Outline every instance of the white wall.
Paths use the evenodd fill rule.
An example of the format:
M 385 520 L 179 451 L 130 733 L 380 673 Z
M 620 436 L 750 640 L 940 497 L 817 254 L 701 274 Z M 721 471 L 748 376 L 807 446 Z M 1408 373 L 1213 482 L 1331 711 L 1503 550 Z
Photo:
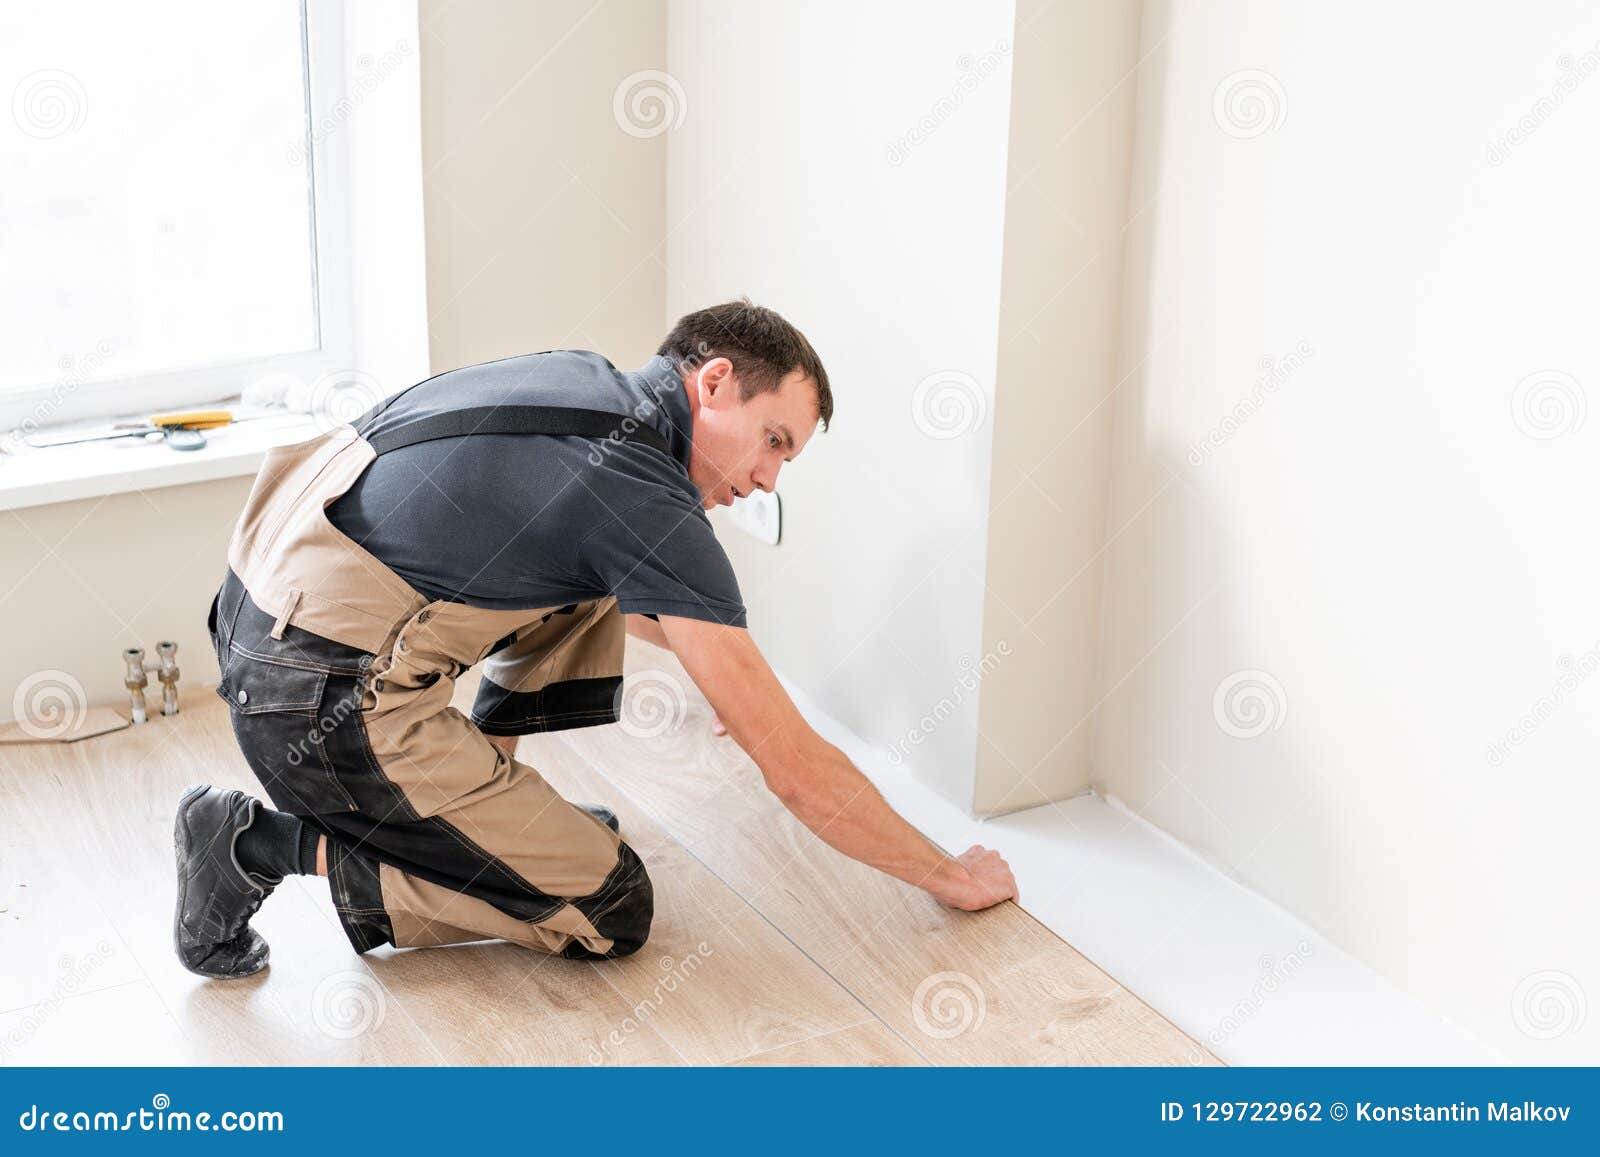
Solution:
M 668 11 L 669 72 L 682 89 L 683 121 L 670 135 L 667 206 L 667 317 L 742 293 L 779 310 L 807 332 L 829 369 L 837 401 L 836 423 L 783 472 L 784 540 L 765 548 L 723 524 L 719 531 L 739 571 L 755 637 L 777 667 L 866 740 L 885 747 L 905 738 L 979 655 L 991 427 L 962 416 L 993 409 L 1004 197 L 1012 7 L 1009 3 L 736 3 L 729 0 L 673 0 Z M 968 699 L 913 752 L 908 765 L 939 790 L 970 807 L 977 723 L 976 700 Z M 932 375 L 944 375 L 921 396 L 942 393 L 954 409 L 913 413 L 917 386 Z M 928 436 L 948 417 L 961 436 Z
M 1590 890 L 1600 873 L 1595 752 L 1600 749 L 1600 607 L 1592 500 L 1600 488 L 1600 421 L 1578 419 L 1600 388 L 1599 306 L 1600 14 L 1592 4 L 1547 2 L 1505 10 L 1448 5 L 1230 3 L 1146 6 L 1142 48 L 1130 242 L 1116 413 L 1102 684 L 1108 692 L 1093 746 L 1099 784 L 1516 1059 L 1544 1063 L 1600 1059 L 1600 1017 L 1577 1027 L 1579 1009 L 1600 996 L 1600 955 Z M 1220 83 L 1248 69 L 1266 121 L 1214 111 Z M 1501 756 L 1489 746 L 1532 714 L 1542 696 L 1560 706 Z M 1219 685 L 1243 670 L 1262 687 L 1218 708 L 1231 736 L 1213 711 Z M 1587 77 L 1562 92 L 1562 61 Z M 1522 121 L 1521 144 L 1493 144 Z

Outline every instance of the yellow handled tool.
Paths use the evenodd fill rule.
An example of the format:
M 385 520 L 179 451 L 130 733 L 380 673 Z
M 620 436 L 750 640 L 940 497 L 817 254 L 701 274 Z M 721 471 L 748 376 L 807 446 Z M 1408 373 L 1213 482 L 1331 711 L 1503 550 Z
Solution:
M 128 437 L 139 437 L 158 432 L 166 435 L 168 444 L 178 449 L 195 449 L 204 444 L 203 436 L 196 434 L 178 435 L 178 431 L 201 431 L 225 426 L 235 421 L 232 412 L 227 410 L 194 410 L 151 415 L 145 422 L 123 423 L 87 431 L 81 430 L 59 435 L 34 436 L 27 439 L 28 445 L 41 448 Z
M 201 410 L 152 415 L 148 420 L 148 427 L 198 429 L 209 429 L 226 425 L 233 421 L 232 412 L 225 410 Z

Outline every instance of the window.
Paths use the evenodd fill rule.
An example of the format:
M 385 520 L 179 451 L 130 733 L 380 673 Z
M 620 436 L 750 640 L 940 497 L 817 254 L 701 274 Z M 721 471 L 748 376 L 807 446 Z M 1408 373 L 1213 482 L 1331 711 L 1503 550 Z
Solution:
M 153 6 L 106 0 L 58 0 L 9 4 L 0 41 L 0 75 L 15 82 L 0 144 L 0 417 L 8 426 L 31 413 L 35 422 L 185 405 L 227 397 L 270 372 L 306 377 L 349 365 L 349 245 L 338 110 L 349 109 L 337 6 L 266 0 L 241 5 L 172 0 Z

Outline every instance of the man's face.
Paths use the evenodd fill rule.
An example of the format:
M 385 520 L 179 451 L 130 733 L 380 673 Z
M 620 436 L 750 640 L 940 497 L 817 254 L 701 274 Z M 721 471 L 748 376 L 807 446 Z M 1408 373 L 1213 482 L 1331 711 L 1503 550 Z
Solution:
M 816 384 L 797 369 L 784 376 L 778 389 L 742 401 L 731 361 L 716 357 L 685 375 L 685 386 L 694 405 L 690 476 L 701 492 L 705 509 L 727 504 L 758 489 L 770 492 L 774 488 L 782 465 L 799 454 L 815 431 L 819 419 Z

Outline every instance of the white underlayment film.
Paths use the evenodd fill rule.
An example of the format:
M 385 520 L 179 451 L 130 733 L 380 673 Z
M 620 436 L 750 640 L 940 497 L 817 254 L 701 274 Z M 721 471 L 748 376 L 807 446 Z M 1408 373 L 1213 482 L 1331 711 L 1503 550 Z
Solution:
M 1015 871 L 1023 908 L 1229 1065 L 1472 1065 L 1508 1063 L 1500 1053 L 1444 1019 L 1267 899 L 1247 889 L 1120 803 L 1093 793 L 992 819 L 977 820 L 890 764 L 886 756 L 822 711 L 787 679 L 783 681 L 810 724 L 851 758 L 902 815 L 945 848 L 958 851 L 977 843 L 1002 850 Z

